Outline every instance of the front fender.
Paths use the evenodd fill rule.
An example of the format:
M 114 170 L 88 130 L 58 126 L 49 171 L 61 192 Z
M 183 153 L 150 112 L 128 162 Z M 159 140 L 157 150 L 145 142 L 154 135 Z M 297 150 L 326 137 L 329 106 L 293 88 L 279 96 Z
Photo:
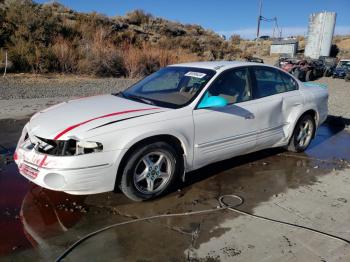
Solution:
M 193 158 L 193 151 L 194 129 L 192 114 L 189 116 L 183 117 L 176 119 L 171 119 L 163 121 L 145 124 L 141 126 L 134 126 L 129 128 L 117 129 L 111 132 L 103 133 L 89 138 L 88 140 L 103 143 L 104 151 L 121 150 L 125 154 L 127 150 L 137 143 L 145 139 L 156 136 L 165 135 L 173 136 L 180 141 L 186 158 L 186 166 L 191 169 Z

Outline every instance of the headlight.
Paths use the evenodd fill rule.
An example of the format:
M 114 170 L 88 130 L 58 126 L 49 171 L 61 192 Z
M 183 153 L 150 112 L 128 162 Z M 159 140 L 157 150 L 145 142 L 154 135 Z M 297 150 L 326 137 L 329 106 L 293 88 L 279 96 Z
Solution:
M 28 143 L 22 146 L 26 146 L 26 148 L 31 150 L 34 146 L 38 152 L 50 155 L 57 156 L 70 156 L 86 154 L 103 151 L 103 146 L 101 143 L 97 142 L 79 140 L 78 138 L 73 137 L 67 140 L 57 140 L 47 139 L 35 136 L 28 139 Z
M 103 146 L 102 144 L 98 142 L 84 141 L 77 141 L 76 144 L 76 155 L 86 154 L 96 152 L 100 152 L 103 150 Z

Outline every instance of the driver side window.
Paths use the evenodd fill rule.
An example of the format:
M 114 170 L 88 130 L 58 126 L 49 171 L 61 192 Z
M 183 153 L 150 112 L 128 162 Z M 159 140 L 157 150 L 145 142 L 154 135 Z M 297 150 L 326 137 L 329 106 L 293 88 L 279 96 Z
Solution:
M 228 104 L 232 104 L 247 101 L 251 99 L 251 86 L 250 81 L 249 72 L 248 68 L 239 68 L 237 69 L 229 70 L 225 72 L 220 76 L 218 78 L 211 86 L 208 90 L 209 96 L 219 96 L 227 100 Z

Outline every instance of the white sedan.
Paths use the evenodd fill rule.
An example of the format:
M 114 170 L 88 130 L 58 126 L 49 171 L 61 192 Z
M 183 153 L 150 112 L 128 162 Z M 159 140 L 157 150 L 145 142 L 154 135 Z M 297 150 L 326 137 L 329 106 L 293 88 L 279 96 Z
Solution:
M 151 199 L 166 192 L 179 179 L 184 179 L 186 172 L 197 169 L 211 163 L 251 152 L 273 147 L 283 147 L 296 152 L 304 151 L 309 145 L 317 129 L 327 116 L 328 89 L 316 84 L 304 84 L 289 74 L 275 67 L 255 63 L 218 61 L 181 64 L 166 67 L 140 81 L 123 92 L 73 100 L 59 104 L 35 114 L 25 126 L 18 143 L 14 157 L 21 174 L 33 182 L 43 187 L 73 194 L 89 194 L 105 192 L 120 188 L 125 195 L 136 201 Z

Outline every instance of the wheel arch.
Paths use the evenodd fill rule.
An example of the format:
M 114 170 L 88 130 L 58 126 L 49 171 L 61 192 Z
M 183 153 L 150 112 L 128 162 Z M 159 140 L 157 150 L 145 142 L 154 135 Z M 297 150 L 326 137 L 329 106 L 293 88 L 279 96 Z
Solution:
M 317 111 L 314 109 L 310 108 L 310 109 L 305 110 L 298 116 L 294 122 L 292 131 L 290 136 L 288 140 L 289 142 L 291 138 L 296 126 L 299 121 L 304 115 L 308 115 L 308 114 L 312 116 L 314 120 L 315 125 L 315 129 L 313 133 L 313 138 L 314 138 L 318 124 L 317 125 L 319 117 Z
M 116 188 L 119 184 L 122 174 L 124 168 L 126 164 L 128 159 L 137 148 L 143 145 L 150 144 L 148 143 L 158 142 L 160 141 L 165 142 L 172 146 L 174 146 L 174 148 L 183 158 L 184 170 L 186 170 L 186 146 L 182 140 L 176 136 L 171 134 L 158 134 L 142 138 L 132 144 L 126 151 L 122 157 L 118 166 L 117 171 L 115 183 Z

